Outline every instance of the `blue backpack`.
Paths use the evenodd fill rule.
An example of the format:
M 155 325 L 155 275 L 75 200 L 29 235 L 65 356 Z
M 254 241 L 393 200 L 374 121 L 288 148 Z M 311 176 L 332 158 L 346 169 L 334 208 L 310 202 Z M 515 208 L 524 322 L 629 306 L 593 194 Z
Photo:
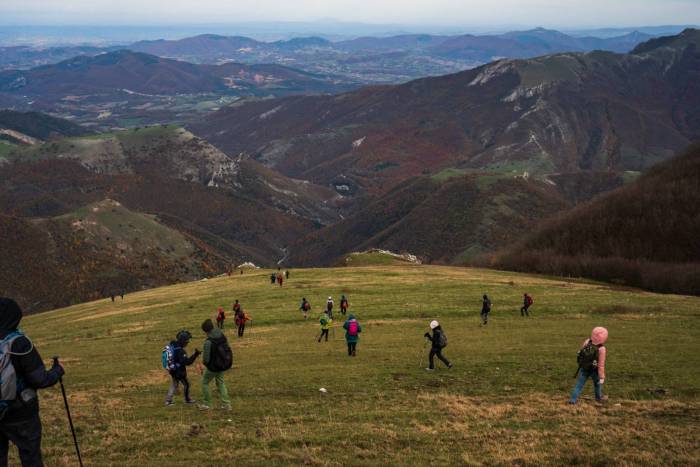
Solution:
M 174 360 L 176 350 L 175 346 L 171 344 L 167 344 L 164 348 L 162 352 L 162 367 L 168 371 L 171 372 L 175 370 L 177 366 Z

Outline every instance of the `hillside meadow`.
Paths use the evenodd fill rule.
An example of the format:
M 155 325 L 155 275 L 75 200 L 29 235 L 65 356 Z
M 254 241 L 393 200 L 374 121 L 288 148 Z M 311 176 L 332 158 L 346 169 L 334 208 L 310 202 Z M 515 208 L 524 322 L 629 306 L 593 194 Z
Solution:
M 316 465 L 697 465 L 700 461 L 697 429 L 700 423 L 700 297 L 655 294 L 596 283 L 475 269 L 406 265 L 294 270 L 283 287 L 270 285 L 268 269 L 128 294 L 123 302 L 97 301 L 24 318 L 23 325 L 46 361 L 56 353 L 66 365 L 65 382 L 86 465 L 192 466 L 297 464 Z M 232 315 L 228 321 L 228 333 L 234 352 L 234 368 L 225 375 L 234 409 L 205 412 L 183 404 L 179 394 L 174 407 L 163 406 L 169 380 L 160 363 L 162 347 L 183 327 L 195 335 L 189 350 L 204 344 L 200 324 L 221 305 L 228 309 L 237 298 L 254 319 L 242 340 L 234 336 Z M 574 383 L 575 353 L 595 325 L 606 326 L 610 332 L 606 404 L 594 403 L 590 382 L 578 406 L 565 404 Z M 75 465 L 75 458 L 59 388 L 41 391 L 46 465 Z M 363 327 L 357 358 L 347 357 L 338 311 L 330 343 L 317 343 L 318 319 L 329 294 L 338 301 L 343 292 Z M 454 368 L 426 372 L 427 354 L 423 336 L 431 319 L 439 319 L 450 340 L 444 354 L 454 362 Z M 494 304 L 489 326 L 479 324 L 481 294 L 488 293 Z M 523 291 L 535 297 L 530 319 L 518 313 Z M 195 399 L 202 397 L 198 364 L 189 368 Z M 314 318 L 304 321 L 298 309 L 302 296 L 310 300 Z

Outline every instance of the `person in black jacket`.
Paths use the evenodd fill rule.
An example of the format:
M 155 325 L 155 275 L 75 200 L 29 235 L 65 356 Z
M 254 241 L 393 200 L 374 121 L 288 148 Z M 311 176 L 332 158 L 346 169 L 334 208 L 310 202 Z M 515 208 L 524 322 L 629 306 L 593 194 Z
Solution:
M 190 385 L 187 375 L 187 366 L 192 365 L 201 353 L 197 348 L 192 356 L 188 357 L 185 349 L 190 341 L 192 336 L 190 332 L 186 330 L 182 330 L 177 334 L 176 339 L 170 343 L 172 354 L 172 368 L 169 368 L 169 373 L 171 377 L 171 382 L 165 401 L 166 406 L 174 405 L 173 398 L 179 384 L 183 384 L 185 401 L 188 404 L 195 404 L 194 400 L 190 398 Z
M 431 349 L 429 355 L 429 367 L 425 369 L 429 371 L 434 371 L 434 357 L 436 356 L 450 369 L 452 365 L 442 354 L 442 350 L 446 345 L 446 338 L 443 337 L 444 332 L 436 319 L 430 323 L 430 327 L 433 332 L 432 337 L 427 331 L 424 336 L 431 341 Z
M 39 404 L 37 390 L 53 386 L 64 373 L 64 369 L 56 362 L 47 372 L 41 357 L 31 341 L 17 329 L 22 318 L 22 311 L 14 300 L 7 298 L 0 298 L 0 342 L 8 345 L 11 356 L 10 361 L 15 370 L 17 381 L 17 396 L 0 416 L 0 465 L 8 466 L 9 440 L 17 446 L 21 462 L 23 467 L 42 467 L 41 440 L 42 429 L 39 413 Z
M 488 324 L 488 318 L 489 314 L 491 311 L 491 302 L 489 298 L 485 293 L 483 296 L 482 304 L 481 317 L 484 326 Z

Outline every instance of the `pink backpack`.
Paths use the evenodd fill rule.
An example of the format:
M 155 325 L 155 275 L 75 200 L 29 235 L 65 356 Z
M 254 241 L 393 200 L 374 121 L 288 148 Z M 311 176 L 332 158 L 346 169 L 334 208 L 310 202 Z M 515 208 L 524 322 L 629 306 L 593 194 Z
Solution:
M 358 326 L 359 326 L 357 321 L 354 320 L 349 322 L 348 331 L 348 335 L 353 337 L 358 335 Z

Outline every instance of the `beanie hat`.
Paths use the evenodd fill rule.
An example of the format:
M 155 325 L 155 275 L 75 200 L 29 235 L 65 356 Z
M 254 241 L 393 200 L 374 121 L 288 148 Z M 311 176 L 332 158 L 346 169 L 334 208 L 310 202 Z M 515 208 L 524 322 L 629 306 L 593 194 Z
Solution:
M 431 330 L 432 330 L 439 326 L 439 322 L 437 320 L 433 320 L 432 322 L 431 320 L 430 326 Z

